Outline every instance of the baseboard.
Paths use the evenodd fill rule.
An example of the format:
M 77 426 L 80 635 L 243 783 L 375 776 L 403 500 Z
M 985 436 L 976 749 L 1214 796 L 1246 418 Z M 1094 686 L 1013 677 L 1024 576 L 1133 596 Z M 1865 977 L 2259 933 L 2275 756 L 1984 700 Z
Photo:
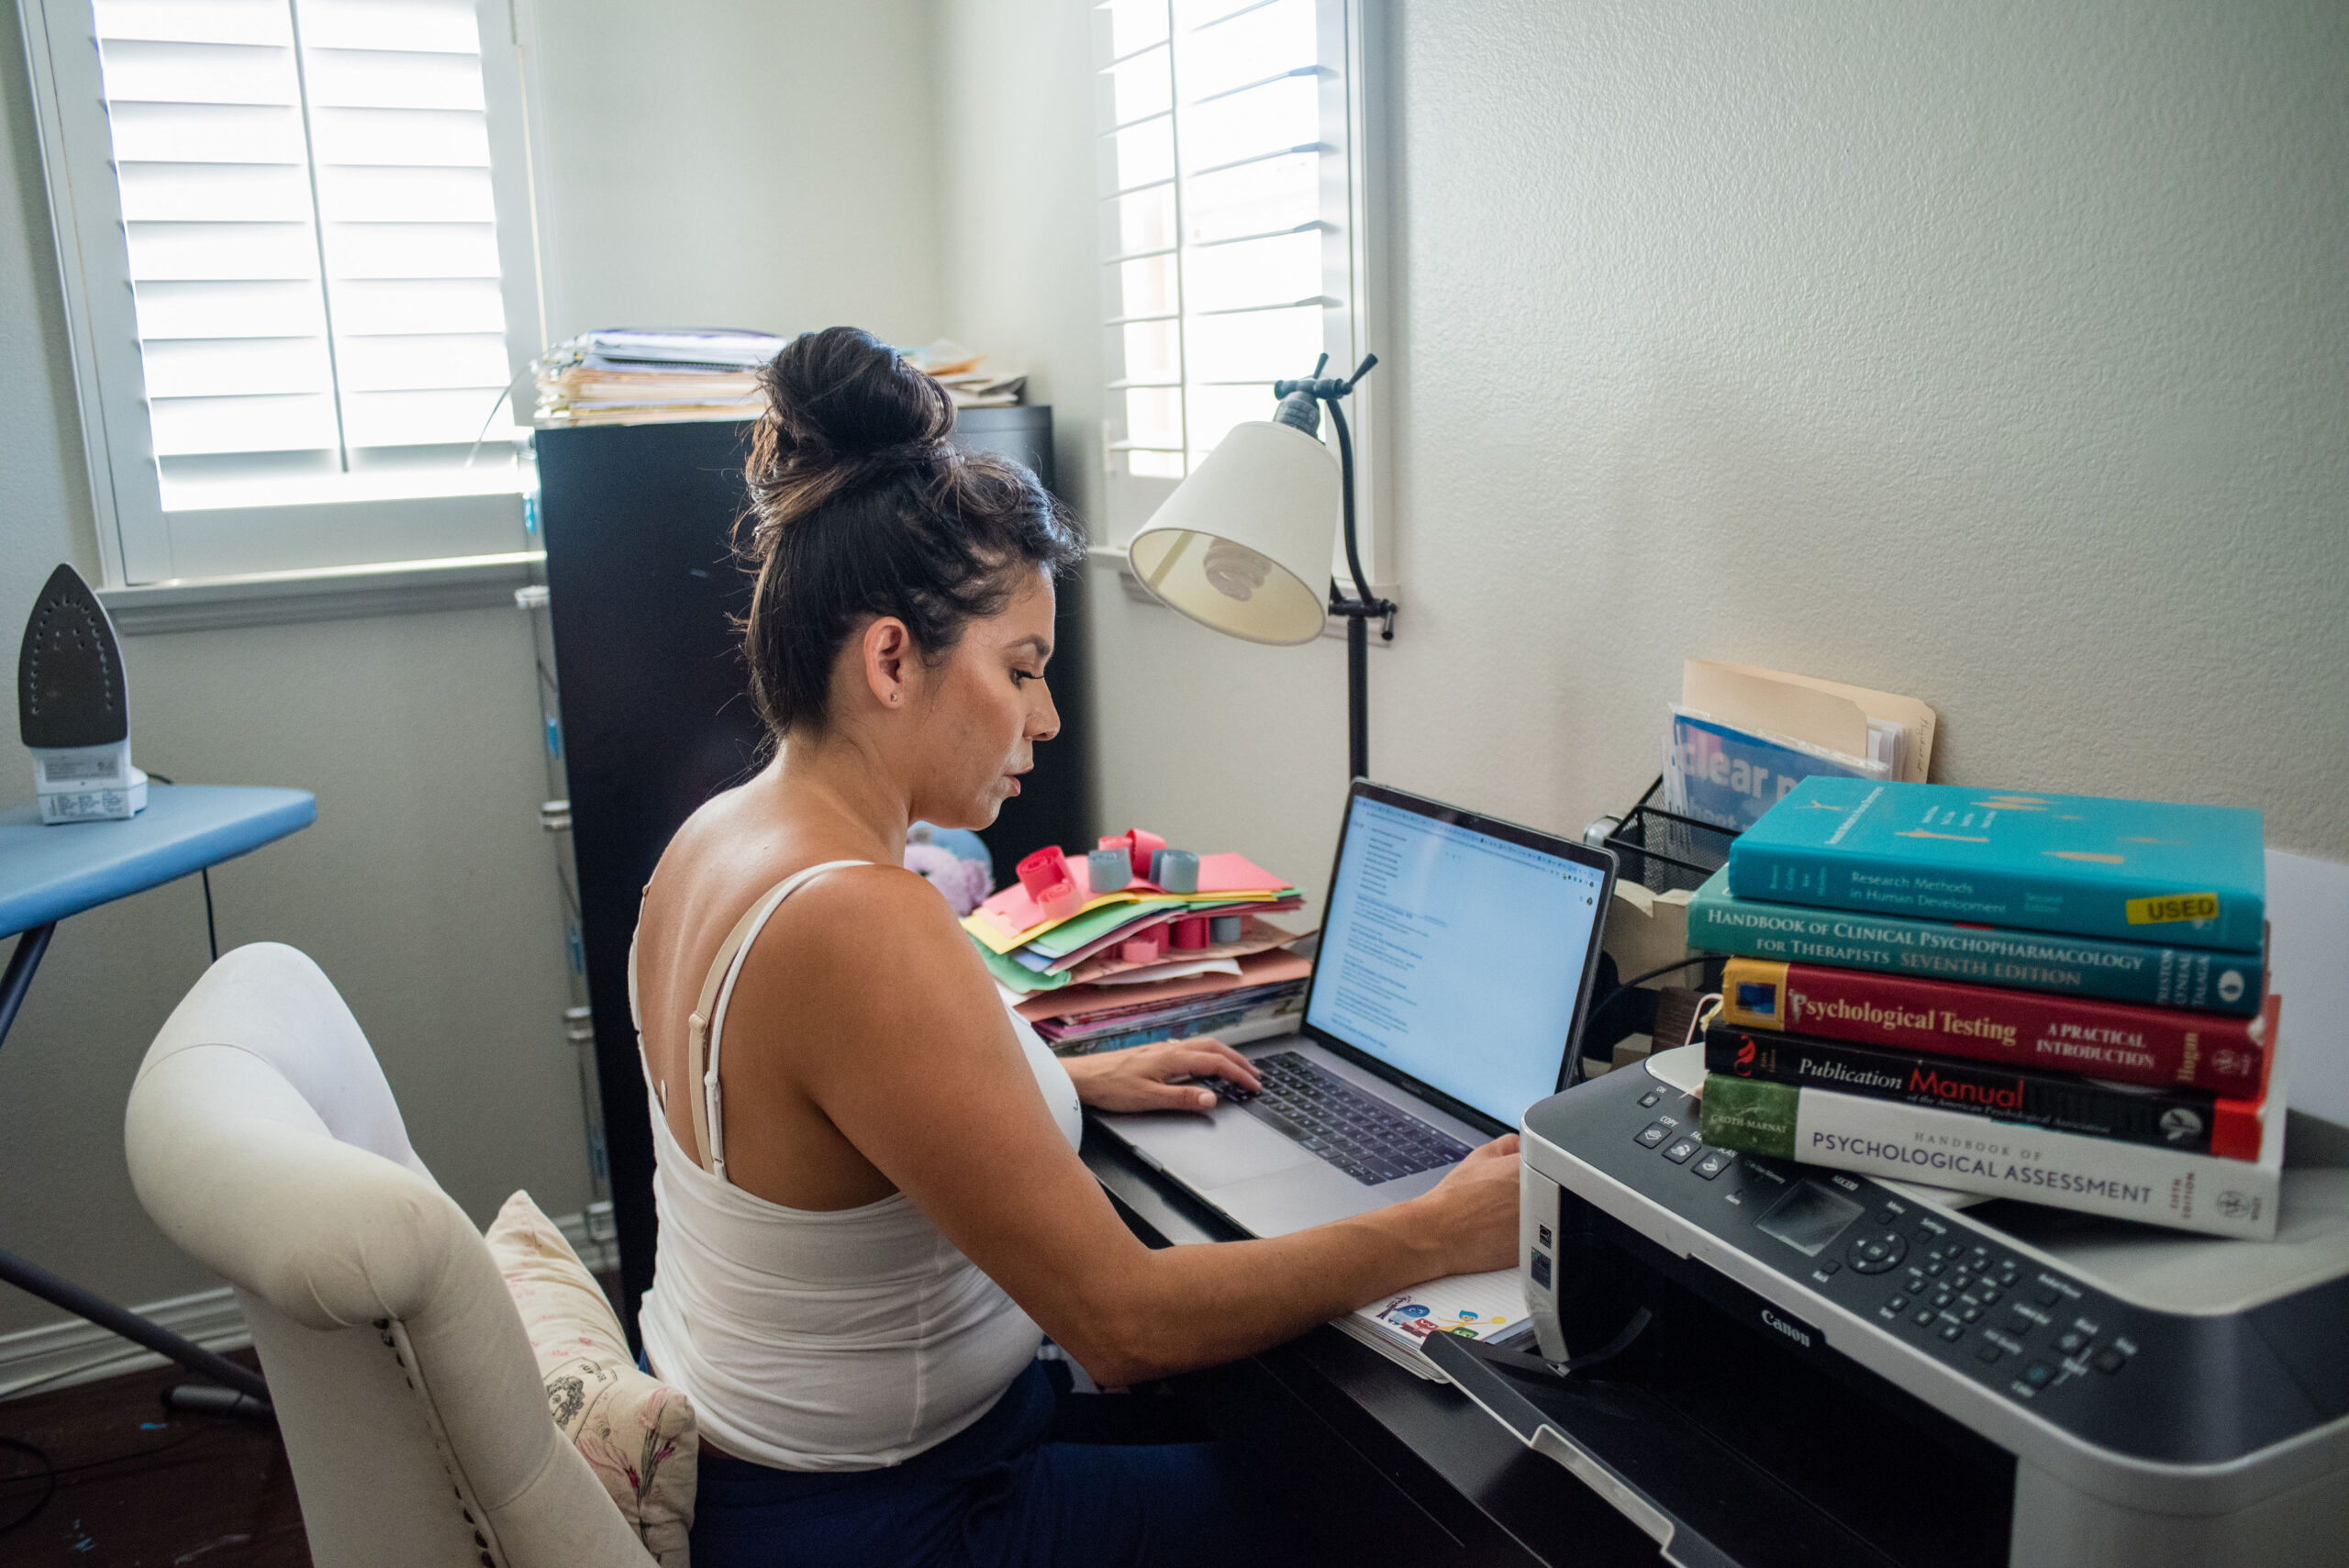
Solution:
M 0 1401 L 167 1365 L 168 1360 L 81 1318 L 72 1318 L 0 1336 Z M 249 1346 L 251 1337 L 229 1287 L 225 1285 L 131 1307 L 138 1315 L 212 1351 L 226 1351 Z M 609 1202 L 593 1204 L 587 1211 L 551 1218 L 592 1273 L 606 1273 L 618 1268 L 618 1248 Z
M 166 1359 L 81 1318 L 67 1318 L 52 1323 L 0 1336 L 0 1400 L 51 1390 L 168 1364 Z M 251 1338 L 229 1287 L 224 1285 L 133 1307 L 139 1315 L 210 1351 L 224 1351 L 249 1346 Z

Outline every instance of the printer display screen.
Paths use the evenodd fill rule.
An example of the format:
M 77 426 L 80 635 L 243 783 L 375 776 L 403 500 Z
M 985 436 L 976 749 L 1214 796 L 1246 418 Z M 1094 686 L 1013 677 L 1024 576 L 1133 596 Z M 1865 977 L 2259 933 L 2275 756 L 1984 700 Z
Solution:
M 1862 1205 L 1810 1179 L 1795 1185 L 1758 1223 L 1758 1229 L 1808 1256 L 1817 1256 L 1852 1220 L 1865 1212 Z

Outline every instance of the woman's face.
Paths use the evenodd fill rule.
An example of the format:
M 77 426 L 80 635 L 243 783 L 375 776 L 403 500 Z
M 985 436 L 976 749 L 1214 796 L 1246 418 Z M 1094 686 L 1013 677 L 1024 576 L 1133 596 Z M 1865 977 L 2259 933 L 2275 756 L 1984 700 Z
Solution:
M 913 740 L 916 817 L 946 827 L 983 828 L 994 823 L 1004 800 L 1020 792 L 1020 777 L 1034 766 L 1033 746 L 1056 735 L 1060 722 L 1043 674 L 1052 653 L 1056 599 L 1051 575 L 1041 568 L 1024 573 L 1019 589 L 1000 615 L 969 622 L 959 643 L 944 660 L 922 672 L 908 714 L 907 736 Z

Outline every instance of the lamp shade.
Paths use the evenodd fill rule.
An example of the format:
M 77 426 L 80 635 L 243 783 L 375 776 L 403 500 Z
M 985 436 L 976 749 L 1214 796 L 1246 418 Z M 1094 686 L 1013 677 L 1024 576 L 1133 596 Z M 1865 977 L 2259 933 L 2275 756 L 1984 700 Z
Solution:
M 1297 645 L 1319 637 L 1325 622 L 1332 551 L 1341 503 L 1341 471 L 1335 455 L 1315 437 L 1285 425 L 1254 421 L 1235 426 L 1179 486 L 1128 545 L 1129 560 L 1138 578 L 1155 597 L 1189 617 L 1229 635 L 1262 644 Z

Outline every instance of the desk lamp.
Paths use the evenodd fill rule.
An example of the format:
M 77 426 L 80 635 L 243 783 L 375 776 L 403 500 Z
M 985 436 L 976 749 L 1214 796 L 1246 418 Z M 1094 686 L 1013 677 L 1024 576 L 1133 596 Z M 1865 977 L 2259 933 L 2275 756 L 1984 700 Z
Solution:
M 1366 622 L 1379 618 L 1384 640 L 1392 640 L 1396 604 L 1372 595 L 1362 566 L 1357 539 L 1352 439 L 1341 402 L 1378 361 L 1368 355 L 1349 378 L 1323 379 L 1324 353 L 1310 378 L 1275 383 L 1279 405 L 1271 421 L 1238 424 L 1198 464 L 1128 545 L 1129 559 L 1143 587 L 1168 607 L 1224 634 L 1267 645 L 1301 645 L 1316 639 L 1332 614 L 1347 619 L 1351 777 L 1367 777 Z M 1344 595 L 1329 572 L 1332 519 L 1339 521 L 1353 594 Z M 1334 458 L 1318 435 L 1325 402 L 1338 439 Z

